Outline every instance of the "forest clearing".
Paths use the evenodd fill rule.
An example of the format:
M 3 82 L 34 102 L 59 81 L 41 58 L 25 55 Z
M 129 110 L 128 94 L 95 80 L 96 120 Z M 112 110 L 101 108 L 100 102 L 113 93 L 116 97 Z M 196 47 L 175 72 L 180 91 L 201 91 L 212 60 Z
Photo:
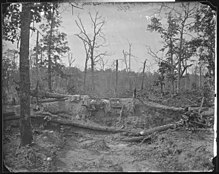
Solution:
M 78 3 L 74 2 L 61 3 L 12 3 L 3 5 L 3 34 L 2 85 L 3 157 L 4 171 L 17 172 L 99 172 L 103 171 L 126 172 L 135 171 L 139 172 L 196 171 L 207 172 L 215 170 L 216 129 L 217 121 L 215 114 L 217 111 L 216 104 L 215 51 L 215 34 L 216 14 L 212 6 L 195 2 L 175 3 L 144 3 L 82 2 Z

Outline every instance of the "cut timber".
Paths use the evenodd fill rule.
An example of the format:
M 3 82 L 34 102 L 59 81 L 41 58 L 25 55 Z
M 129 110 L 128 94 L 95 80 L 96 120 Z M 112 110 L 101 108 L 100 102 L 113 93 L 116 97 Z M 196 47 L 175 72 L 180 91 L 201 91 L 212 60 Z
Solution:
M 19 120 L 21 118 L 17 116 L 10 116 L 3 119 L 3 121 L 17 120 Z
M 204 111 L 200 114 L 203 116 L 214 116 L 214 110 L 209 110 L 211 111 Z
M 45 99 L 39 100 L 39 103 L 47 103 L 52 102 L 63 101 L 68 100 L 66 98 L 62 98 L 58 99 L 54 98 L 52 99 Z
M 136 142 L 141 141 L 145 140 L 143 141 L 150 140 L 151 140 L 151 136 L 150 135 L 148 136 L 143 136 L 137 137 L 127 138 L 121 139 L 122 141 L 131 142 Z
M 16 115 L 15 112 L 4 112 L 3 115 L 5 117 L 11 116 L 15 116 Z
M 144 101 L 139 99 L 143 104 L 149 107 L 156 108 L 156 109 L 169 110 L 181 112 L 184 111 L 184 108 L 180 108 L 172 107 L 160 104 L 154 102 Z
M 56 118 L 58 116 L 53 114 L 52 114 L 48 112 L 40 112 L 40 116 L 38 114 L 34 115 L 31 115 L 31 118 L 35 118 L 39 117 L 39 118 L 42 117 L 40 118 L 45 118 L 45 116 L 48 116 Z M 20 117 L 14 114 L 15 115 L 11 114 L 13 115 L 9 115 L 3 119 L 3 121 L 18 120 L 20 119 Z
M 200 107 L 198 111 L 199 115 L 201 111 L 203 106 L 204 100 L 205 98 L 203 96 Z
M 48 92 L 38 91 L 38 96 L 49 98 L 63 99 L 64 98 L 69 96 L 67 95 L 61 94 Z M 30 95 L 34 97 L 37 97 L 37 93 L 36 90 L 31 90 L 31 91 Z
M 168 110 L 179 112 L 184 112 L 185 110 L 185 108 L 182 108 L 172 107 L 160 104 L 153 102 L 148 101 L 144 101 L 140 99 L 138 100 L 142 102 L 140 103 L 142 103 L 147 106 L 150 107 L 157 109 Z M 206 110 L 210 107 L 203 107 L 201 104 L 201 107 L 190 107 L 191 110 L 195 110 L 202 111 Z
M 39 113 L 37 114 L 31 115 L 31 119 L 43 118 L 44 120 L 45 116 L 50 116 L 51 118 L 51 119 L 47 121 L 50 122 L 63 125 L 76 127 L 81 128 L 97 131 L 108 132 L 112 133 L 127 132 L 133 134 L 133 135 L 138 133 L 137 132 L 133 132 L 123 129 L 119 129 L 107 127 L 99 126 L 95 126 L 87 124 L 80 123 L 74 122 L 70 120 L 56 118 L 59 116 L 47 113 Z M 13 116 L 15 117 L 5 118 L 4 121 L 14 120 L 18 120 L 21 118 L 17 116 Z
M 126 130 L 122 130 L 118 129 L 120 130 L 114 128 L 104 127 L 99 127 L 87 124 L 73 122 L 68 120 L 50 120 L 51 122 L 60 124 L 69 126 L 73 126 L 75 127 L 87 129 L 97 131 L 109 132 L 113 133 L 117 133 L 125 131 Z
M 141 131 L 140 134 L 141 135 L 143 136 L 148 135 L 155 132 L 160 132 L 171 128 L 175 128 L 176 126 L 176 124 L 169 124 L 165 125 L 156 127 L 146 130 Z

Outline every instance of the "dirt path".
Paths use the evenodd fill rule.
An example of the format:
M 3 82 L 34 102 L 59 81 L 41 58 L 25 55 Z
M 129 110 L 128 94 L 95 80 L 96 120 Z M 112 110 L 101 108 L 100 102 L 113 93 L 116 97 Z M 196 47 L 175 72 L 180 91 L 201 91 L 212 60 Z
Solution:
M 92 136 L 90 139 L 89 136 L 77 139 L 72 137 L 68 139 L 67 144 L 64 150 L 66 152 L 61 151 L 58 156 L 59 160 L 56 167 L 60 168 L 60 171 L 118 171 L 152 171 L 157 170 L 153 164 L 150 160 L 143 160 L 139 161 L 137 157 L 133 155 L 133 151 L 135 150 L 137 146 L 123 143 L 118 141 L 113 141 L 109 139 L 109 136 L 101 135 L 96 136 Z
M 5 136 L 4 145 L 4 149 L 5 163 L 12 169 L 16 171 L 24 170 L 36 172 L 37 171 L 47 172 L 51 171 L 56 172 L 93 171 L 116 171 L 120 172 L 137 171 L 203 171 L 210 171 L 213 167 L 211 161 L 213 157 L 213 131 L 191 131 L 182 129 L 180 130 L 167 130 L 156 135 L 152 138 L 151 142 L 137 143 L 124 142 L 120 140 L 122 134 L 109 134 L 98 132 L 93 132 L 86 130 L 71 129 L 63 133 L 60 133 L 56 131 L 45 130 L 35 137 L 35 144 L 31 147 L 18 148 L 19 142 L 19 134 L 15 132 L 11 135 Z M 53 160 L 47 163 L 48 158 Z M 35 156 L 37 158 L 31 158 Z

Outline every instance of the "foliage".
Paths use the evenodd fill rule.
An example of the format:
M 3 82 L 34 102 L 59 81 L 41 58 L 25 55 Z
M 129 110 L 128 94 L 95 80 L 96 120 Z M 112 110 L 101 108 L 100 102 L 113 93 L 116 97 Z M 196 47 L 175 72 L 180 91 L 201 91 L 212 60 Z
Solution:
M 164 60 L 156 56 L 156 53 L 150 52 L 152 56 L 158 58 L 160 63 L 158 71 L 164 73 L 165 70 L 167 80 L 172 82 L 172 86 L 174 85 L 173 81 L 175 81 L 177 75 L 177 91 L 179 88 L 180 82 L 187 68 L 193 65 L 192 63 L 188 65 L 187 64 L 191 57 L 198 56 L 200 61 L 204 61 L 206 63 L 210 73 L 214 74 L 214 60 L 215 30 L 215 13 L 207 6 L 200 5 L 196 4 L 192 4 L 188 3 L 179 3 L 180 7 L 184 13 L 179 12 L 174 6 L 162 4 L 162 8 L 165 8 L 168 12 L 164 14 L 167 18 L 167 21 L 165 22 L 157 17 L 151 17 L 151 23 L 147 26 L 148 30 L 158 32 L 163 40 L 164 40 L 164 44 L 160 51 L 165 53 L 166 58 L 165 56 Z M 161 65 L 160 61 L 164 62 L 170 68 L 165 68 Z M 193 32 L 194 36 L 190 36 L 189 32 Z M 165 27 L 165 23 L 167 24 Z
M 50 48 L 51 63 L 50 61 L 51 66 L 51 70 L 52 72 L 56 72 L 60 76 L 65 78 L 65 75 L 62 70 L 63 70 L 63 65 L 61 65 L 61 57 L 71 49 L 68 46 L 67 38 L 67 34 L 59 31 L 59 28 L 61 24 L 61 20 L 60 15 L 58 11 L 58 4 L 56 3 L 51 3 L 47 6 L 47 10 L 44 15 L 46 21 L 47 22 L 40 25 L 40 29 L 44 32 L 43 37 L 40 41 L 38 47 L 39 48 L 34 47 L 35 55 L 40 53 L 44 55 L 44 60 L 37 60 L 40 62 L 35 62 L 43 66 L 47 66 L 49 62 L 48 59 L 48 54 L 46 54 Z M 53 25 L 51 28 L 51 20 L 53 20 Z M 37 48 L 40 52 L 37 53 Z M 54 13 L 53 15 L 53 11 L 54 9 Z M 51 33 L 52 31 L 52 35 L 51 37 Z
M 173 17 L 172 13 L 170 12 L 167 17 L 168 17 L 167 22 L 168 26 L 166 28 L 162 25 L 161 20 L 155 17 L 154 16 L 151 20 L 151 24 L 148 25 L 148 30 L 153 31 L 160 33 L 161 37 L 164 41 L 164 45 L 160 50 L 160 51 L 165 52 L 166 58 L 166 60 L 160 61 L 159 62 L 159 67 L 158 71 L 160 74 L 158 81 L 157 81 L 160 85 L 163 84 L 165 79 L 164 78 L 167 78 L 168 81 L 174 81 L 176 77 L 174 76 L 176 75 L 174 70 L 176 69 L 176 59 L 174 62 L 174 54 L 177 54 L 177 46 L 175 42 L 178 40 L 176 37 L 178 33 L 179 27 L 178 22 L 177 24 L 177 19 Z M 164 74 L 166 74 L 165 77 L 164 76 Z
M 215 11 L 214 11 L 207 5 L 202 5 L 197 11 L 195 18 L 195 22 L 193 26 L 190 27 L 190 31 L 194 32 L 199 36 L 191 40 L 190 45 L 192 45 L 197 51 L 198 56 L 199 54 L 199 59 L 200 61 L 204 61 L 208 66 L 209 74 L 213 77 L 214 77 L 215 59 L 215 38 L 216 16 Z
M 3 39 L 10 41 L 13 43 L 20 40 L 20 33 L 21 21 L 20 17 L 21 11 L 21 3 L 13 3 L 9 4 L 4 4 L 3 7 L 4 11 L 3 30 Z M 50 3 L 33 3 L 31 6 L 31 22 L 41 22 L 42 18 L 41 13 L 43 13 L 47 14 L 49 9 L 51 9 L 51 7 Z
M 8 49 L 9 50 L 5 50 L 7 51 L 3 53 L 2 64 L 2 81 L 3 99 L 3 103 L 5 103 L 7 102 L 10 95 L 8 95 L 13 93 L 11 89 L 13 82 L 16 78 L 17 72 L 17 65 L 15 61 L 15 57 L 14 57 L 17 52 L 16 50 L 12 50 Z

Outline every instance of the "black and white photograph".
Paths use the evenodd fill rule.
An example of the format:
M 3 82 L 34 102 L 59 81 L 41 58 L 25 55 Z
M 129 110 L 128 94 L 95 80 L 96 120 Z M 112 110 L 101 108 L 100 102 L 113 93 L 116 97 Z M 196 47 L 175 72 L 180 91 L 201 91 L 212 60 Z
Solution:
M 175 2 L 161 1 L 157 2 L 137 1 L 102 1 L 98 0 L 76 1 L 49 1 L 49 2 L 34 1 L 12 2 L 2 3 L 2 70 L 1 74 L 2 86 L 2 159 L 4 168 L 3 172 L 186 172 L 211 172 L 215 170 L 217 151 L 217 116 L 217 99 L 216 95 L 217 83 L 217 55 L 216 51 L 217 35 L 217 8 L 207 2 L 203 3 L 196 1 Z

